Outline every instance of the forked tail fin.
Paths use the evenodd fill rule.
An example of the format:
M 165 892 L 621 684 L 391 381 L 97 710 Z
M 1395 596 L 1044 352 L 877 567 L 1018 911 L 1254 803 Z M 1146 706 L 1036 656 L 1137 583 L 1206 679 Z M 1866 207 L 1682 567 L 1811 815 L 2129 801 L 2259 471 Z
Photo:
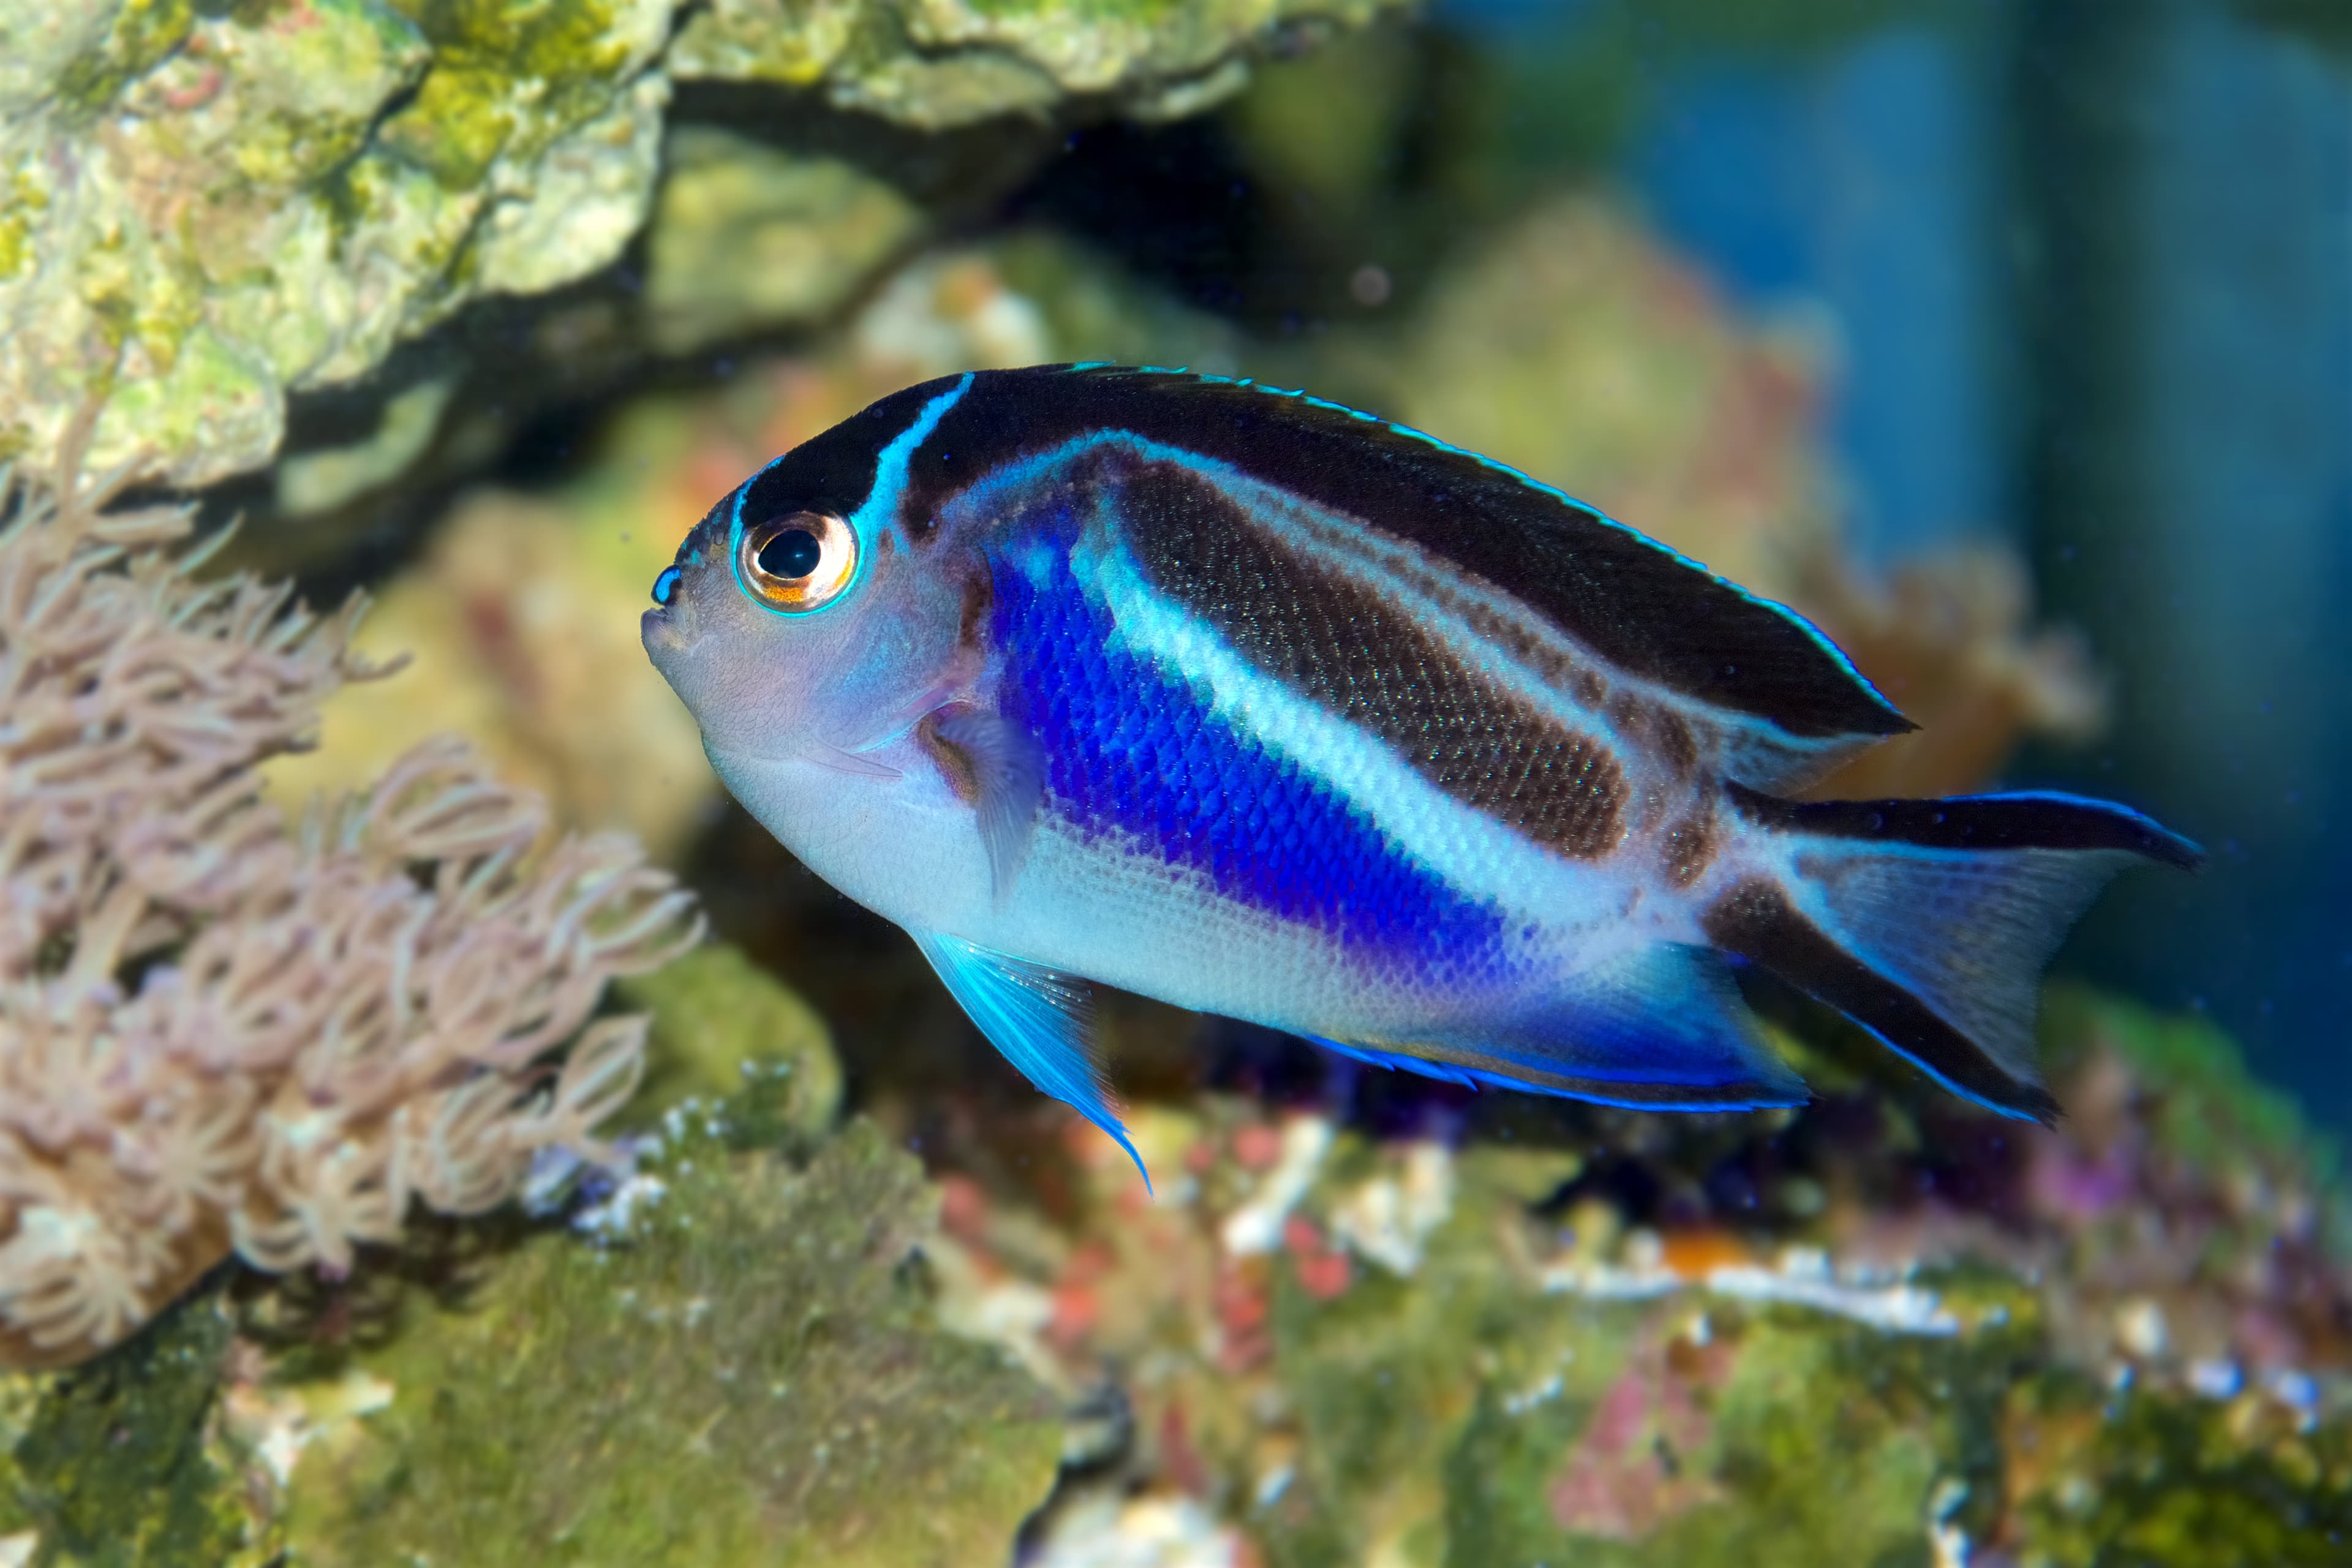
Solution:
M 1787 842 L 1787 875 L 1747 880 L 1731 889 L 1703 918 L 1708 939 L 1844 1014 L 1958 1093 L 2004 1114 L 2051 1121 L 2059 1110 L 2033 1068 L 2033 1021 L 2040 973 L 2062 938 L 2110 877 L 2138 858 L 2192 869 L 2203 858 L 2198 847 L 2137 812 L 2107 803 L 2057 794 L 2017 794 L 1937 800 L 1796 803 L 1727 784 L 1730 804 L 1748 824 Z

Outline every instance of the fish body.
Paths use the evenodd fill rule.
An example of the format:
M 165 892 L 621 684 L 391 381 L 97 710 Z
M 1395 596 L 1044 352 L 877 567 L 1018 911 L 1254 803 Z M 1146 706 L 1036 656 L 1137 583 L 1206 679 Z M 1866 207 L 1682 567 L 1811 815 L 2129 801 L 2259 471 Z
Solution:
M 1236 380 L 1085 364 L 970 374 L 906 389 L 771 463 L 712 508 L 656 584 L 645 645 L 697 719 L 724 784 L 787 847 L 841 891 L 908 930 L 983 1032 L 1037 1083 L 1124 1140 L 1087 1045 L 1087 981 L 1297 1033 L 1374 1061 L 1455 1079 L 1651 1108 L 1727 1109 L 1800 1102 L 1804 1086 L 1765 1044 L 1732 983 L 1734 963 L 1758 963 L 1844 1012 L 1957 1091 L 2011 1115 L 2053 1115 L 2031 1064 L 2032 993 L 2048 953 L 2105 879 L 2134 858 L 2192 865 L 2195 847 L 2125 807 L 2049 794 L 1927 802 L 1796 803 L 1789 795 L 1908 723 L 1802 619 L 1516 471 L 1351 409 Z

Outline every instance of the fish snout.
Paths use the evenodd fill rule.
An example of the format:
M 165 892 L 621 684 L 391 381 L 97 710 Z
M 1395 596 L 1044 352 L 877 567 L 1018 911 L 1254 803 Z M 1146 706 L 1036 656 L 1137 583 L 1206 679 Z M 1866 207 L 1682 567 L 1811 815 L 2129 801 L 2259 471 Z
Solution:
M 666 658 L 682 657 L 691 652 L 696 638 L 686 616 L 678 613 L 678 606 L 656 606 L 644 611 L 640 619 L 641 642 L 656 668 L 664 668 Z

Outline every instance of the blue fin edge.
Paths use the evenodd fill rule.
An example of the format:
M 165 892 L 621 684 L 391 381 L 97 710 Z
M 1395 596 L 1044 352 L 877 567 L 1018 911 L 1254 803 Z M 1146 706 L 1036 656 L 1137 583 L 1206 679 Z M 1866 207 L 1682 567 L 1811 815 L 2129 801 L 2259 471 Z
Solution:
M 1497 1073 L 1344 1042 L 1316 1035 L 1304 1035 L 1300 1037 L 1341 1056 L 1370 1065 L 1478 1089 L 1491 1088 L 1627 1110 L 1664 1113 L 1738 1111 L 1780 1109 L 1810 1102 L 1806 1096 L 1728 1098 L 1717 1100 L 1695 1100 L 1668 1104 L 1654 1100 L 1636 1100 L 1568 1090 Z
M 909 930 L 909 933 L 949 991 L 990 1043 L 1041 1091 L 1069 1105 L 1111 1138 L 1130 1157 L 1150 1193 L 1149 1171 L 1107 1098 L 1107 1084 L 1091 1050 L 1091 997 L 1083 981 L 942 932 Z

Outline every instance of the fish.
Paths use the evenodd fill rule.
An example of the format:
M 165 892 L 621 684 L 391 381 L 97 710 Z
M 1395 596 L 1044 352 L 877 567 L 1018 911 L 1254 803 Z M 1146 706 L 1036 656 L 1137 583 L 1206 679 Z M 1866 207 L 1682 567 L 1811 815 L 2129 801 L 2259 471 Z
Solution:
M 2127 806 L 2050 791 L 1866 802 L 1800 797 L 1859 752 L 1916 728 L 1804 618 L 1514 468 L 1370 414 L 1243 378 L 1089 363 L 961 374 L 901 390 L 772 460 L 711 507 L 656 580 L 641 634 L 650 658 L 696 719 L 710 764 L 734 797 L 819 878 L 906 931 L 980 1032 L 1042 1091 L 1072 1106 L 1143 1164 L 1117 1112 L 1094 1038 L 1097 984 L 1295 1034 L 1362 1060 L 1444 1079 L 1648 1110 L 1734 1110 L 1801 1104 L 1810 1096 L 1743 1000 L 1738 972 L 1758 969 L 1839 1012 L 1953 1092 L 2005 1116 L 2052 1121 L 2060 1109 L 2034 1069 L 2038 978 L 2062 937 L 2113 874 L 2137 861 L 2195 868 L 2198 847 Z

